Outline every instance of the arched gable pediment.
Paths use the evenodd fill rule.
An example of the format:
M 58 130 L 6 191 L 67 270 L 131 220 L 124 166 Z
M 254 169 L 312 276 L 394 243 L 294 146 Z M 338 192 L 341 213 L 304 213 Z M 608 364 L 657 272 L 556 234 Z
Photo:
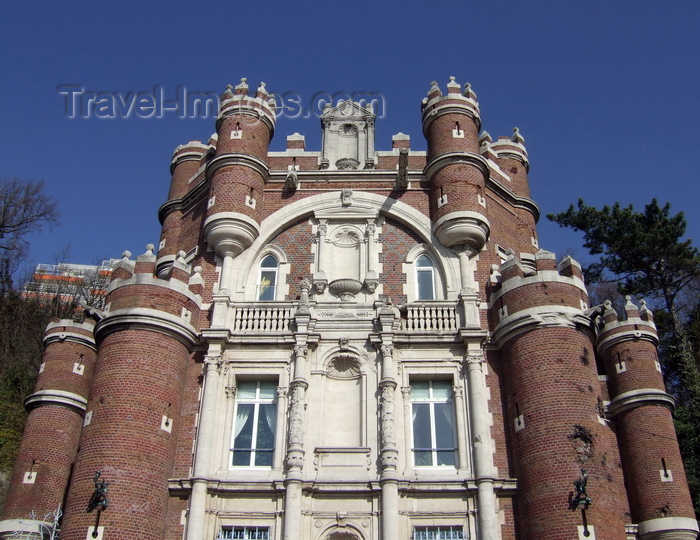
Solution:
M 445 281 L 445 289 L 447 297 L 456 296 L 459 290 L 459 268 L 456 256 L 447 248 L 441 245 L 431 230 L 431 222 L 428 217 L 414 208 L 402 202 L 385 196 L 362 191 L 338 190 L 308 197 L 294 202 L 280 209 L 269 216 L 261 223 L 260 234 L 251 247 L 236 258 L 235 263 L 237 269 L 235 286 L 231 288 L 239 295 L 243 295 L 248 278 L 255 262 L 268 244 L 289 227 L 309 219 L 329 220 L 335 223 L 365 223 L 382 217 L 396 221 L 412 231 L 424 243 L 431 246 L 438 257 Z

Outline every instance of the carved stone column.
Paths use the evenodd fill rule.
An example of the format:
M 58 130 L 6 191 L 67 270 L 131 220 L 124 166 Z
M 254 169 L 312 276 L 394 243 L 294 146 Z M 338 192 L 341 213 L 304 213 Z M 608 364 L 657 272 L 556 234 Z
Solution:
M 410 386 L 401 387 L 403 403 L 404 433 L 404 439 L 407 445 L 412 443 L 412 428 L 410 419 L 412 418 L 411 413 L 411 405 L 410 400 L 411 390 Z M 413 468 L 412 452 L 403 452 L 403 458 L 404 468 Z
M 204 389 L 201 404 L 193 471 L 192 486 L 187 524 L 186 540 L 200 540 L 204 539 L 205 523 L 205 513 L 208 479 L 210 475 L 210 468 L 213 440 L 215 429 L 215 416 L 219 385 L 219 376 L 222 365 L 222 356 L 218 354 L 210 354 L 205 357 L 204 362 L 205 375 L 204 380 Z
M 466 244 L 460 244 L 452 247 L 452 250 L 457 254 L 460 268 L 460 299 L 462 303 L 465 319 L 463 322 L 465 327 L 470 328 L 476 328 L 480 327 L 479 302 L 477 292 L 477 286 L 474 282 L 474 278 L 471 260 L 476 254 L 473 248 Z
M 295 361 L 294 378 L 290 384 L 289 395 L 288 432 L 287 430 L 288 443 L 286 456 L 287 476 L 285 482 L 286 491 L 285 496 L 284 531 L 284 540 L 298 540 L 301 536 L 301 530 L 302 494 L 301 489 L 303 477 L 303 466 L 305 454 L 303 430 L 306 404 L 305 395 L 308 384 L 304 376 L 305 372 L 306 356 L 309 350 L 305 344 L 295 345 Z
M 323 256 L 325 252 L 325 247 L 327 228 L 326 220 L 319 220 L 317 228 L 317 236 L 315 240 L 317 246 L 316 255 L 316 260 L 313 279 L 313 283 L 314 289 L 317 294 L 323 294 L 328 283 L 326 274 L 323 269 L 325 267 L 323 259 Z
M 226 397 L 225 420 L 224 424 L 225 428 L 225 436 L 223 441 L 221 465 L 222 468 L 229 468 L 231 457 L 231 436 L 233 428 L 233 415 L 235 407 L 235 399 L 237 392 L 237 387 L 232 384 L 231 377 L 231 370 L 224 365 L 224 375 L 228 370 L 229 380 L 224 388 Z
M 393 354 L 394 348 L 392 344 L 381 344 L 382 366 L 382 378 L 379 384 L 380 390 L 379 406 L 380 426 L 380 456 L 381 474 L 380 479 L 382 494 L 381 518 L 382 538 L 387 539 L 398 538 L 398 517 L 399 511 L 398 504 L 399 500 L 398 491 L 398 473 L 397 468 L 399 454 L 396 439 L 395 400 L 397 384 L 394 373 L 395 373 Z M 391 341 L 391 336 L 383 336 L 384 341 Z
M 466 430 L 466 419 L 464 403 L 464 390 L 462 386 L 456 385 L 453 388 L 454 402 L 456 413 L 456 424 L 458 441 L 467 441 Z M 459 469 L 465 469 L 467 465 L 467 445 L 459 443 L 458 446 Z
M 494 490 L 494 475 L 493 450 L 491 446 L 491 435 L 488 420 L 488 396 L 483 368 L 485 360 L 482 353 L 468 354 L 464 357 L 467 370 L 468 389 L 474 453 L 474 470 L 477 486 L 479 536 L 480 540 L 499 540 L 501 536 L 496 509 L 496 498 Z
M 365 287 L 370 294 L 373 294 L 376 289 L 378 282 L 378 278 L 377 273 L 373 265 L 375 244 L 376 224 L 371 222 L 366 224 L 366 229 L 365 233 L 367 241 L 366 257 L 367 257 L 366 275 L 364 281 Z
M 284 419 L 288 409 L 288 387 L 277 387 L 278 403 L 278 408 L 277 413 L 276 426 L 284 426 Z M 277 429 L 275 435 L 275 448 L 273 468 L 278 470 L 282 469 L 283 460 L 287 457 L 282 454 L 281 449 L 284 448 L 285 432 L 281 429 Z

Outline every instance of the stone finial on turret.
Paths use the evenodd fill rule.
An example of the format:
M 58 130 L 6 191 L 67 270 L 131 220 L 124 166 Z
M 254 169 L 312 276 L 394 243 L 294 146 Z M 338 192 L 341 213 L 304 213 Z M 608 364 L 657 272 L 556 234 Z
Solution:
M 222 101 L 233 98 L 233 95 L 232 86 L 229 84 L 221 95 L 221 101 Z
M 470 83 L 465 83 L 464 87 L 463 96 L 469 99 L 476 101 L 477 99 L 475 92 L 474 92 Z
M 201 296 L 204 290 L 204 280 L 202 276 L 202 266 L 197 266 L 193 268 L 193 273 L 189 279 L 188 282 L 189 289 L 195 294 L 197 294 Z
M 484 130 L 481 134 L 479 138 L 479 142 L 481 146 L 483 146 L 489 144 L 493 142 L 493 140 L 491 136 L 488 132 Z
M 443 95 L 436 81 L 432 81 L 431 86 L 428 92 L 428 99 L 432 99 Z
M 571 256 L 566 256 L 559 264 L 557 268 L 559 272 L 562 276 L 571 277 L 577 277 L 583 281 L 583 273 L 581 265 L 575 260 Z
M 522 144 L 526 143 L 524 138 L 521 134 L 518 127 L 517 126 L 513 128 L 513 133 L 511 137 L 511 141 L 516 143 L 518 144 Z
M 448 93 L 459 93 L 461 88 L 459 83 L 456 82 L 454 76 L 450 76 L 450 80 L 447 85 Z
M 646 301 L 643 298 L 640 302 L 640 306 L 639 310 L 640 318 L 645 321 L 653 323 L 654 319 L 652 311 L 647 307 Z
M 249 88 L 247 82 L 247 78 L 243 77 L 242 76 L 240 84 L 238 84 L 235 88 L 235 93 L 238 94 L 247 94 Z
M 255 97 L 262 98 L 269 96 L 269 92 L 266 90 L 266 86 L 265 82 L 261 81 L 256 91 L 256 93 Z
M 155 267 L 156 257 L 154 254 L 154 244 L 147 244 L 145 253 L 137 257 L 136 262 L 134 269 L 134 273 L 143 274 L 149 274 L 153 275 L 155 272 Z
M 631 296 L 626 294 L 625 298 L 626 302 L 624 308 L 625 306 L 626 318 L 628 319 L 635 318 L 639 318 L 639 308 L 631 300 Z
M 173 280 L 177 280 L 186 283 L 188 283 L 190 276 L 189 266 L 186 262 L 186 251 L 180 250 L 177 254 L 176 259 L 173 264 L 170 279 Z
M 114 267 L 111 276 L 111 282 L 112 282 L 118 279 L 127 279 L 133 276 L 134 269 L 134 265 L 130 258 L 132 255 L 131 251 L 125 250 L 122 254 L 122 259 L 117 262 Z
M 612 305 L 612 303 L 608 298 L 604 302 L 604 310 L 602 315 L 604 323 L 608 323 L 617 321 L 618 317 L 616 312 Z

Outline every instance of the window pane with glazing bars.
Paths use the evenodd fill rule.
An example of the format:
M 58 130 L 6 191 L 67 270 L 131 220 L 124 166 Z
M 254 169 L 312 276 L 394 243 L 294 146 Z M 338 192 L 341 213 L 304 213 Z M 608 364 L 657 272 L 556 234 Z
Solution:
M 269 532 L 269 527 L 249 527 L 245 526 L 241 527 L 235 526 L 233 527 L 223 527 L 220 532 L 217 540 L 269 540 L 270 537 Z
M 276 395 L 276 383 L 271 381 L 248 381 L 239 383 L 236 399 L 236 408 L 234 428 L 232 438 L 232 466 L 250 466 L 271 467 L 273 462 L 276 416 L 277 412 Z
M 416 269 L 417 291 L 417 300 L 435 300 L 434 285 L 434 269 L 432 260 L 426 255 L 421 255 L 416 261 L 415 265 Z
M 275 296 L 278 266 L 278 261 L 274 256 L 268 255 L 261 261 L 259 270 L 258 291 L 258 301 L 275 301 Z
M 414 466 L 456 466 L 456 453 L 454 413 L 454 406 L 452 398 L 452 389 L 450 381 L 412 381 L 411 386 L 411 395 L 413 442 Z
M 413 540 L 463 540 L 464 538 L 463 528 L 460 526 L 433 526 L 429 527 L 414 527 Z

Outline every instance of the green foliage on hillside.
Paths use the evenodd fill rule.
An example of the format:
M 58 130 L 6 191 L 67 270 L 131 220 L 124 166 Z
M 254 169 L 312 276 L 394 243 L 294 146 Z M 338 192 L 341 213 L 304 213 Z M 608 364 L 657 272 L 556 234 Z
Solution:
M 615 283 L 619 293 L 649 298 L 653 307 L 660 340 L 659 355 L 668 392 L 676 399 L 677 406 L 674 412 L 674 419 L 696 512 L 700 514 L 700 369 L 700 293 L 700 255 L 690 239 L 684 239 L 686 223 L 682 213 L 671 215 L 669 203 L 661 207 L 654 198 L 640 213 L 630 206 L 624 208 L 618 203 L 600 209 L 587 205 L 581 200 L 564 212 L 547 216 L 550 220 L 584 234 L 584 245 L 597 260 L 583 269 L 589 283 L 600 291 L 606 288 L 605 284 Z

